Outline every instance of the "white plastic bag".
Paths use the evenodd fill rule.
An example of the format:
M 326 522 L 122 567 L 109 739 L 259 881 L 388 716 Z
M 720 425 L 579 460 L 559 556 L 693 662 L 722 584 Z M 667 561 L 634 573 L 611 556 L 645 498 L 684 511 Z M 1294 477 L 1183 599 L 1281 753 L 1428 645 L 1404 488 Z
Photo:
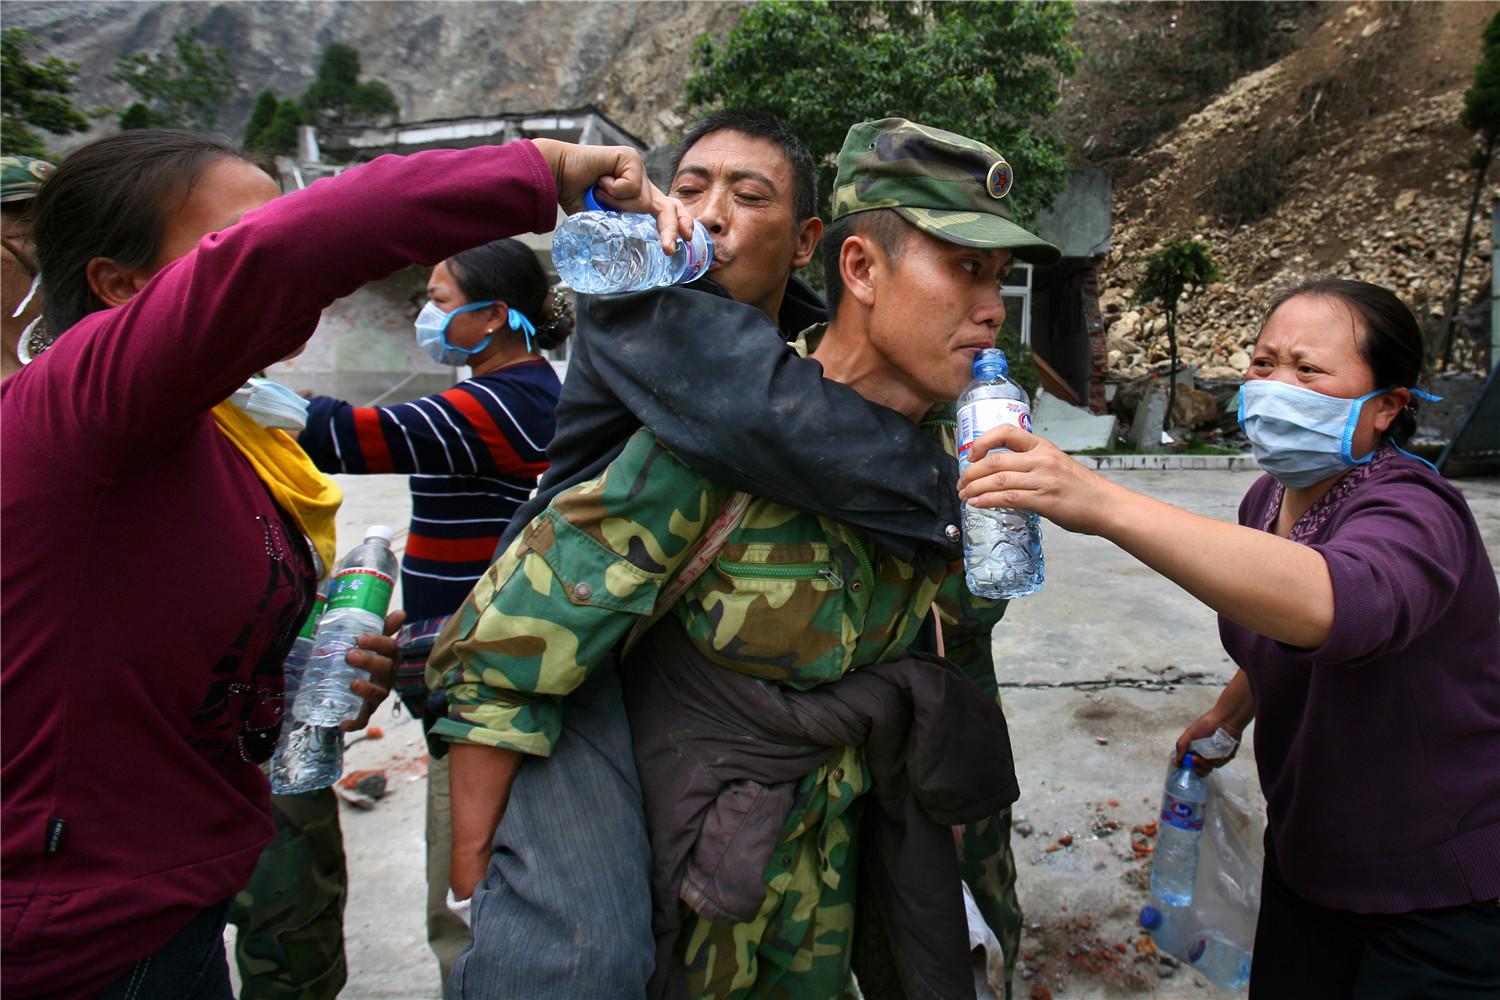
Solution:
M 1264 819 L 1254 807 L 1248 784 L 1244 776 L 1229 768 L 1218 768 L 1207 778 L 1211 793 L 1195 888 L 1195 908 L 1206 922 L 1220 930 L 1229 940 L 1249 950 L 1253 942 L 1255 925 L 1259 910 L 1264 856 Z

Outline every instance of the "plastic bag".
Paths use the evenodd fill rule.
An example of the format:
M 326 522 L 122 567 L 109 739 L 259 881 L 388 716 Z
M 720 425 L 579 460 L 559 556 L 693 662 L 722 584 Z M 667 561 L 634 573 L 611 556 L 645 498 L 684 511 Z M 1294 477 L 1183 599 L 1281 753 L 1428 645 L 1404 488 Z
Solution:
M 1264 819 L 1254 807 L 1246 778 L 1227 768 L 1219 768 L 1209 774 L 1210 802 L 1206 817 L 1195 886 L 1193 909 L 1200 925 L 1216 928 L 1226 939 L 1247 950 L 1251 949 L 1259 909 L 1264 855 L 1263 841 Z
M 1189 745 L 1189 749 L 1199 761 L 1218 761 L 1227 759 L 1235 753 L 1240 741 L 1220 726 L 1211 736 L 1194 739 Z

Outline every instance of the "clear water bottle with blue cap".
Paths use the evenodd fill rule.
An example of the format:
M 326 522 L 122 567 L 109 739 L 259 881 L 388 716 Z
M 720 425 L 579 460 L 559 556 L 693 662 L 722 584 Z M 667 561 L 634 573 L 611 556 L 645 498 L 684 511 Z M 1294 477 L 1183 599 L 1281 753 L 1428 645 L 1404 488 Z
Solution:
M 1166 782 L 1159 817 L 1159 829 L 1151 876 L 1151 890 L 1158 899 L 1172 906 L 1185 907 L 1192 904 L 1209 793 L 1207 781 L 1194 770 L 1195 756 L 1190 751 L 1171 772 Z
M 663 252 L 656 220 L 650 215 L 609 210 L 599 203 L 592 189 L 584 197 L 588 210 L 568 217 L 556 230 L 552 246 L 552 260 L 561 280 L 580 294 L 604 294 L 639 291 L 692 281 L 706 273 L 713 259 L 713 243 L 704 226 L 695 221 L 691 240 L 678 239 L 677 251 L 669 256 Z
M 1042 588 L 1045 578 L 1039 514 L 1025 510 L 976 507 L 966 502 L 963 512 L 963 544 L 966 582 L 973 595 L 994 599 L 1013 599 L 1031 594 Z M 997 425 L 1012 424 L 1030 432 L 1032 427 L 1029 398 L 1025 390 L 1008 376 L 1008 362 L 1002 349 L 994 348 L 981 351 L 972 364 L 974 377 L 957 402 L 957 446 L 960 472 L 969 465 L 968 453 L 975 440 Z

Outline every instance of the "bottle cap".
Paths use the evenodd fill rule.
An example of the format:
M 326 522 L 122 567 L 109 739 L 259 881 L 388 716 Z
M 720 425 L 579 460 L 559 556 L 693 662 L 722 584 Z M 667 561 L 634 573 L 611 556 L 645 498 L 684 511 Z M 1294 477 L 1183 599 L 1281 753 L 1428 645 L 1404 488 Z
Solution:
M 1142 907 L 1139 916 L 1139 923 L 1148 930 L 1157 928 L 1162 924 L 1163 916 L 1161 912 L 1154 907 L 1148 905 Z
M 388 543 L 392 542 L 394 533 L 393 529 L 385 525 L 374 524 L 369 526 L 366 530 L 364 536 L 366 540 L 373 538 L 378 538 Z
M 1182 768 L 1193 768 L 1196 761 L 1195 755 L 1190 751 L 1185 753 L 1181 764 Z
M 618 210 L 600 201 L 598 197 L 597 187 L 592 186 L 584 192 L 583 199 L 585 210 L 592 211 L 618 212 Z
M 996 348 L 982 349 L 973 361 L 973 373 L 975 378 L 985 380 L 1008 375 L 1008 362 L 1003 350 Z

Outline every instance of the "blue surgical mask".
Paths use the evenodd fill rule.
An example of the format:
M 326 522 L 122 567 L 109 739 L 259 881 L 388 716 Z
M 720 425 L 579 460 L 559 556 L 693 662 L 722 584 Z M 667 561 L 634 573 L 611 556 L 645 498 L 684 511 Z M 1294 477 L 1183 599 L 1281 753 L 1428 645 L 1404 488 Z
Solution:
M 298 433 L 305 428 L 309 405 L 308 401 L 286 386 L 271 380 L 262 378 L 251 378 L 231 396 L 231 401 L 262 427 L 283 429 L 293 433 Z
M 1373 458 L 1373 451 L 1356 459 L 1352 453 L 1353 439 L 1364 402 L 1392 390 L 1380 389 L 1356 398 L 1337 397 L 1271 379 L 1259 379 L 1246 382 L 1240 389 L 1239 422 L 1250 441 L 1254 455 L 1262 468 L 1287 488 L 1305 488 Z M 1412 393 L 1430 401 L 1439 398 L 1411 388 Z
M 473 303 L 445 312 L 432 301 L 426 303 L 414 321 L 419 346 L 439 365 L 456 367 L 470 364 L 471 356 L 484 350 L 494 338 L 493 332 L 472 348 L 465 348 L 452 345 L 446 337 L 446 330 L 452 318 L 463 313 L 490 307 L 496 303 L 492 300 Z

